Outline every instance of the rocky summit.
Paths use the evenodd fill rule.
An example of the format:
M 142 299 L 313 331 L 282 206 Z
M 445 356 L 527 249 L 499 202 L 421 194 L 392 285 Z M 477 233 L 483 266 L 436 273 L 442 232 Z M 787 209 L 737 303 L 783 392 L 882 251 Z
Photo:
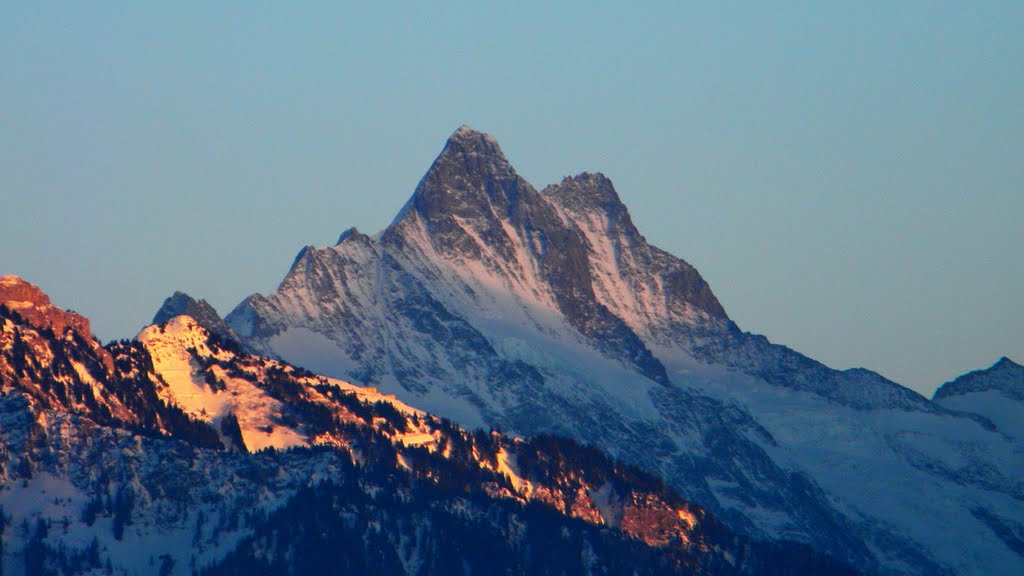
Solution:
M 36 286 L 16 276 L 6 275 L 0 278 L 0 302 L 10 310 L 15 312 L 38 326 L 51 330 L 55 333 L 62 334 L 69 328 L 76 332 L 79 336 L 91 337 L 90 323 L 86 318 L 73 312 L 60 309 L 52 305 L 49 297 Z
M 755 538 L 797 540 L 865 571 L 893 574 L 992 574 L 1024 571 L 1024 503 L 1022 445 L 989 413 L 926 398 L 866 369 L 836 370 L 736 325 L 699 272 L 687 262 L 648 243 L 637 229 L 611 180 L 598 173 L 579 174 L 539 191 L 516 172 L 493 137 L 464 126 L 453 133 L 392 223 L 378 234 L 343 233 L 334 247 L 303 247 L 275 292 L 247 297 L 225 318 L 248 348 L 324 374 L 376 386 L 406 402 L 469 427 L 495 427 L 520 436 L 555 434 L 600 447 L 618 458 L 659 474 L 676 490 L 723 520 L 731 529 Z
M 234 331 L 221 317 L 211 305 L 204 300 L 196 300 L 184 292 L 177 291 L 167 298 L 154 316 L 152 324 L 157 325 L 162 324 L 178 316 L 186 315 L 194 319 L 197 323 L 208 331 L 224 338 L 239 342 L 240 338 Z

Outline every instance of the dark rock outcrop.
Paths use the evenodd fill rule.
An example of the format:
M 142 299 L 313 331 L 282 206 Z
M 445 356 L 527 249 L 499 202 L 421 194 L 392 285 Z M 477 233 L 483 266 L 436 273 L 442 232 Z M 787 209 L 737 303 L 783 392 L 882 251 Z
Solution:
M 175 291 L 173 295 L 167 298 L 154 316 L 152 324 L 162 324 L 175 317 L 182 315 L 191 316 L 201 326 L 213 333 L 236 342 L 242 342 L 237 333 L 225 322 L 211 305 L 202 299 L 196 300 L 184 292 Z
M 934 394 L 934 399 L 938 400 L 971 393 L 992 390 L 1000 392 L 1008 398 L 1024 402 L 1024 366 L 1023 366 L 1004 356 L 989 368 L 968 373 L 961 376 L 939 387 Z

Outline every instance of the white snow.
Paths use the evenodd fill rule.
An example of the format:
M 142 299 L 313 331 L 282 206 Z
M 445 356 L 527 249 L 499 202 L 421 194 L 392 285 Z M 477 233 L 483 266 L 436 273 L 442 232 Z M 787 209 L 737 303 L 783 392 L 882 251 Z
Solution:
M 521 476 L 516 460 L 515 455 L 509 454 L 505 449 L 501 449 L 497 454 L 497 472 L 508 477 L 517 493 L 521 494 L 525 497 L 529 497 L 533 489 L 532 484 Z
M 973 413 L 981 415 L 992 421 L 1000 431 L 1014 437 L 1019 440 L 1024 440 L 1024 402 L 1019 401 L 1008 397 L 998 390 L 986 390 L 938 399 L 938 403 L 949 409 Z
M 606 525 L 614 527 L 618 527 L 621 523 L 624 512 L 623 504 L 610 483 L 605 482 L 599 489 L 590 491 L 590 496 L 592 501 L 600 514 Z
M 219 424 L 220 420 L 232 413 L 237 417 L 244 442 L 249 450 L 256 451 L 269 447 L 284 449 L 291 447 L 308 445 L 310 439 L 299 431 L 280 424 L 282 404 L 246 379 L 229 377 L 222 370 L 214 369 L 215 375 L 228 386 L 224 391 L 211 389 L 206 383 L 199 363 L 187 349 L 191 346 L 199 355 L 210 356 L 214 355 L 206 344 L 207 336 L 191 317 L 179 316 L 167 322 L 164 328 L 154 325 L 146 328 L 137 336 L 152 356 L 155 371 L 168 386 L 158 391 L 162 398 L 181 407 L 185 412 L 198 419 Z
M 421 446 L 435 443 L 436 440 L 433 434 L 426 432 L 413 432 L 415 433 L 401 434 L 396 437 L 397 441 L 406 446 Z
M 833 403 L 817 395 L 769 385 L 755 378 L 710 367 L 687 366 L 685 378 L 680 373 L 684 361 L 670 362 L 670 371 L 713 397 L 739 402 L 784 448 L 783 458 L 789 459 L 838 500 L 836 505 L 856 523 L 863 522 L 886 528 L 920 543 L 931 555 L 962 573 L 1000 573 L 1022 561 L 969 511 L 982 503 L 1013 518 L 1024 518 L 1024 503 L 1009 494 L 994 491 L 980 484 L 961 485 L 934 470 L 946 470 L 948 474 L 971 478 L 976 468 L 988 471 L 995 485 L 1012 486 L 1015 478 L 1024 478 L 1024 448 L 966 418 L 939 413 L 889 410 L 858 410 Z M 717 486 L 716 493 L 724 500 L 728 498 Z M 759 521 L 771 524 L 771 515 Z

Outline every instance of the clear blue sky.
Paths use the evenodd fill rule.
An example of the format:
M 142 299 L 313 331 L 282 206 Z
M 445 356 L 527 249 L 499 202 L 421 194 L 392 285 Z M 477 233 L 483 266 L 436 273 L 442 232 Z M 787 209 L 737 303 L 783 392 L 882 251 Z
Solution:
M 16 273 L 40 285 L 59 305 L 86 313 L 103 339 L 133 336 L 170 292 L 181 288 L 227 312 L 248 293 L 272 291 L 303 244 L 329 245 L 350 224 L 370 232 L 383 228 L 401 207 L 451 131 L 464 122 L 495 135 L 520 173 L 539 187 L 581 170 L 601 171 L 611 177 L 647 239 L 698 266 L 740 327 L 766 335 L 836 367 L 865 366 L 925 393 L 961 372 L 989 365 L 1001 355 L 1024 359 L 1024 2 L 792 2 L 623 4 L 519 2 L 505 9 L 466 4 L 389 3 L 386 9 L 344 8 L 332 3 L 0 3 L 0 273 Z

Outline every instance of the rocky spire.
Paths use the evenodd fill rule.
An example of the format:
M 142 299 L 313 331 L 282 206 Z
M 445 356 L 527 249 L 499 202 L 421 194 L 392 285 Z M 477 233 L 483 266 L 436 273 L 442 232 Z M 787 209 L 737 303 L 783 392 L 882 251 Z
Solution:
M 555 206 L 524 179 L 517 175 L 493 137 L 464 126 L 454 132 L 418 186 L 410 202 L 385 236 L 384 243 L 401 247 L 403 239 L 424 230 L 436 253 L 453 262 L 474 261 L 481 263 L 514 290 L 518 287 L 524 292 L 549 294 L 569 324 L 611 356 L 637 368 L 643 374 L 660 383 L 667 383 L 665 369 L 630 328 L 595 298 L 586 242 L 580 232 L 561 218 Z M 618 201 L 609 181 L 606 187 Z
M 402 242 L 423 230 L 437 253 L 449 259 L 481 260 L 489 258 L 502 263 L 512 262 L 515 258 L 514 242 L 507 231 L 521 227 L 520 223 L 537 209 L 547 212 L 548 218 L 555 218 L 553 209 L 530 184 L 518 175 L 505 157 L 495 138 L 463 125 L 451 135 L 440 153 L 419 183 L 412 197 L 383 236 L 385 243 Z
M 603 213 L 621 215 L 628 219 L 628 210 L 622 202 L 611 180 L 600 172 L 593 173 L 584 172 L 576 175 L 566 177 L 558 184 L 550 185 L 543 190 L 542 194 L 549 200 L 559 206 L 576 213 L 581 213 L 598 211 Z
M 716 319 L 728 320 L 728 316 L 706 282 L 695 268 L 686 262 L 649 244 L 636 228 L 626 207 L 622 202 L 611 180 L 602 173 L 584 173 L 564 178 L 560 183 L 546 187 L 541 195 L 555 206 L 563 218 L 570 222 L 587 237 L 588 244 L 605 258 L 615 259 L 614 269 L 619 277 L 608 281 L 614 284 L 623 283 L 631 286 L 627 293 L 637 294 L 649 286 L 661 286 L 664 303 L 655 307 L 673 311 L 676 319 L 687 317 L 689 308 L 697 309 Z M 639 316 L 645 318 L 644 322 L 656 320 L 640 301 L 628 302 L 609 302 L 622 317 Z M 617 291 L 611 288 L 609 295 Z
M 493 211 L 499 214 L 507 214 L 509 208 L 515 201 L 521 189 L 530 185 L 519 177 L 504 155 L 496 139 L 463 125 L 450 136 L 443 149 L 419 184 L 411 200 L 412 207 L 429 223 L 452 217 L 467 219 L 485 218 Z
M 153 318 L 153 324 L 162 324 L 175 317 L 185 315 L 192 317 L 198 324 L 210 332 L 240 343 L 239 335 L 225 322 L 211 305 L 204 300 L 196 300 L 184 292 L 176 291 L 172 296 L 168 297 Z

